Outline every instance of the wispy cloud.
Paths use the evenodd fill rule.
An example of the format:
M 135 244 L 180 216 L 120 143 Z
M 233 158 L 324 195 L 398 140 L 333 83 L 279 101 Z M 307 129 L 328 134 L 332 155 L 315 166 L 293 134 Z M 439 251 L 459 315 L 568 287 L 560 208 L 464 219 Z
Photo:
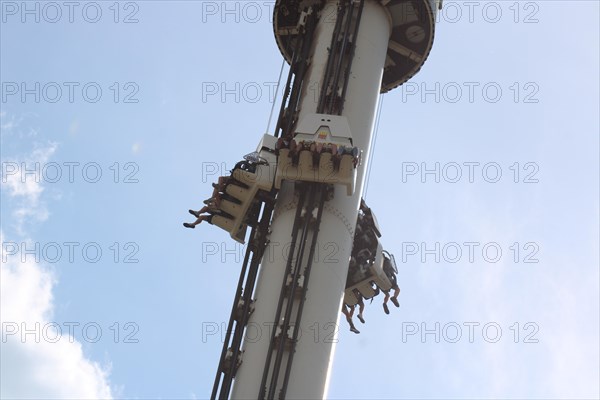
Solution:
M 37 145 L 31 153 L 25 157 L 3 158 L 3 172 L 1 184 L 3 191 L 10 198 L 14 205 L 11 212 L 13 219 L 14 226 L 20 235 L 24 235 L 25 231 L 25 223 L 30 222 L 40 223 L 44 221 L 48 218 L 49 214 L 46 204 L 41 198 L 43 191 L 41 171 L 44 165 L 56 151 L 58 146 L 56 143 L 49 143 L 45 145 Z

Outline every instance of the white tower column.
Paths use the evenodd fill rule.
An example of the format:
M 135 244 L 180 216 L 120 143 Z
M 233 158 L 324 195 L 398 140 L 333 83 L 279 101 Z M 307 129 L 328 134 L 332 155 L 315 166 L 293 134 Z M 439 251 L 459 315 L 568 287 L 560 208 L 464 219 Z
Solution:
M 354 234 L 354 230 L 370 154 L 370 146 L 375 116 L 391 29 L 391 20 L 385 8 L 377 0 L 365 0 L 343 115 L 347 117 L 355 145 L 363 151 L 362 165 L 358 167 L 356 190 L 352 196 L 347 196 L 345 187 L 336 186 L 334 199 L 326 202 L 318 238 L 318 251 L 314 259 L 301 324 L 301 335 L 297 344 L 286 399 L 314 399 L 326 397 L 342 302 Z M 273 324 L 288 256 L 291 234 L 298 200 L 295 195 L 293 183 L 286 182 L 279 193 L 271 227 L 270 242 L 266 249 L 256 287 L 255 309 L 249 320 L 241 365 L 236 374 L 232 395 L 236 399 L 254 399 L 258 397 Z M 315 113 L 318 96 L 314 88 L 320 88 L 335 22 L 337 0 L 331 0 L 326 5 L 321 19 L 315 33 L 311 66 L 307 75 L 300 111 L 300 120 L 305 113 Z

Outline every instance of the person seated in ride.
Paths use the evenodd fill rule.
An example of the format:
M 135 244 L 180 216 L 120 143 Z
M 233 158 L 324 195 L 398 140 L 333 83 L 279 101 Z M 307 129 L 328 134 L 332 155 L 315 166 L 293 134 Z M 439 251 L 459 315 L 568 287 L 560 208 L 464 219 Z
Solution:
M 277 151 L 281 149 L 288 149 L 290 144 L 290 141 L 285 138 L 281 137 L 277 140 L 275 147 L 276 152 Z
M 369 260 L 372 259 L 372 254 L 370 250 L 366 248 L 362 248 L 358 253 L 356 257 L 358 264 L 361 266 L 368 264 Z
M 217 184 L 213 184 L 214 189 L 212 197 L 208 199 L 204 200 L 204 204 L 209 206 L 213 206 L 216 208 L 220 208 L 221 200 L 226 200 L 237 204 L 241 204 L 241 201 L 227 193 L 226 192 L 226 187 L 230 185 L 246 186 L 232 178 L 230 178 L 226 184 L 221 185 Z
M 302 145 L 297 143 L 293 138 L 289 143 L 289 156 L 292 160 L 292 164 L 297 164 L 298 162 L 299 157 L 299 153 L 302 149 Z
M 256 164 L 247 160 L 241 160 L 235 164 L 234 168 L 230 171 L 232 176 L 235 170 L 240 169 L 247 172 L 254 173 L 256 172 Z
M 233 177 L 231 176 L 220 176 L 217 183 L 213 183 L 212 185 L 214 189 L 211 198 L 214 198 L 219 193 L 225 193 L 225 192 L 227 185 L 235 181 Z

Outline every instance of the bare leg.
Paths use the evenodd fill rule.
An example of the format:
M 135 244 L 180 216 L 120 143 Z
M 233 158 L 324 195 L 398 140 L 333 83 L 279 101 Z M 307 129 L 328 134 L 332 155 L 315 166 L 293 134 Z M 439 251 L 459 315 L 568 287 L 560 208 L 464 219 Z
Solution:
M 203 221 L 207 220 L 210 216 L 206 215 L 201 215 L 195 222 L 191 223 L 183 223 L 184 227 L 193 229 L 199 224 Z
M 348 323 L 351 323 L 351 317 L 345 305 L 343 303 L 341 311 L 345 316 Z
M 212 196 L 212 197 L 204 201 L 204 203 L 210 207 L 215 208 L 219 208 L 221 200 L 221 193 L 219 192 L 217 192 L 217 194 Z
M 204 206 L 204 207 L 197 211 L 191 210 L 189 210 L 189 213 L 193 215 L 197 218 L 200 218 L 201 214 L 208 212 L 210 208 L 209 206 Z
M 363 313 L 365 306 L 363 301 L 362 296 L 361 297 L 358 304 L 359 306 L 359 312 L 357 317 L 364 325 L 365 321 L 363 317 Z
M 399 307 L 399 304 L 397 298 L 400 292 L 400 289 L 397 284 L 393 287 L 394 291 L 394 294 L 391 298 L 392 303 L 397 307 Z
M 383 303 L 383 308 L 385 313 L 388 314 L 389 314 L 389 309 L 387 303 L 390 297 L 389 295 L 389 291 L 384 291 L 385 295 Z
M 215 198 L 218 196 L 219 192 L 224 192 L 224 191 L 226 187 L 229 183 L 232 177 L 228 176 L 220 176 L 217 183 L 213 183 L 213 188 L 214 188 L 212 193 L 211 198 Z
M 357 334 L 360 333 L 355 327 L 352 320 L 352 317 L 354 309 L 353 307 L 348 307 L 350 308 L 349 312 L 345 304 L 343 304 L 342 307 L 342 312 L 346 317 L 346 319 L 350 327 L 350 331 L 351 331 Z

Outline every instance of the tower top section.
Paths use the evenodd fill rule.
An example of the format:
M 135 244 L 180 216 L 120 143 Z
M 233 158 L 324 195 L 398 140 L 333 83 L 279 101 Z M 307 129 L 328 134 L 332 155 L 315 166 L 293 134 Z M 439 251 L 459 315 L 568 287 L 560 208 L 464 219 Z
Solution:
M 403 84 L 418 72 L 426 60 L 433 45 L 437 5 L 441 4 L 441 0 L 363 0 L 370 2 L 379 3 L 387 12 L 391 21 L 392 31 L 388 44 L 387 56 L 384 69 L 381 92 L 385 93 Z M 273 23 L 277 44 L 287 62 L 291 61 L 296 42 L 303 31 L 299 29 L 303 13 L 313 6 L 313 11 L 320 12 L 327 1 L 337 1 L 341 6 L 346 2 L 352 2 L 356 3 L 362 0 L 276 0 Z M 320 18 L 335 24 L 336 15 L 321 15 Z

